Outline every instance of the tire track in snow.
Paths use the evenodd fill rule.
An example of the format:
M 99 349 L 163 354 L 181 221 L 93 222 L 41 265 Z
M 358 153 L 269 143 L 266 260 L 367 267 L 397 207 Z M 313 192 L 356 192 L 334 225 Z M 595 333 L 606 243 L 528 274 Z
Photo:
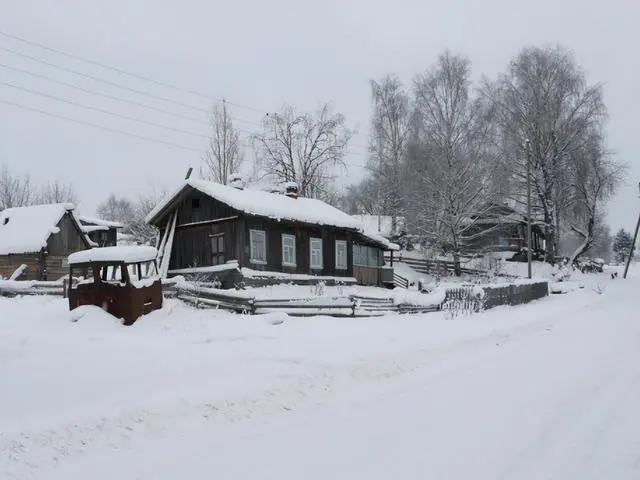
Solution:
M 284 415 L 321 408 L 332 398 L 354 393 L 361 395 L 363 387 L 376 387 L 426 369 L 434 369 L 429 379 L 451 374 L 457 370 L 470 368 L 469 356 L 465 355 L 474 352 L 473 363 L 483 354 L 494 354 L 507 343 L 538 335 L 548 334 L 552 322 L 542 319 L 513 328 L 493 331 L 476 338 L 453 342 L 436 348 L 413 349 L 391 357 L 364 360 L 356 364 L 319 369 L 316 373 L 302 375 L 268 389 L 232 398 L 197 403 L 182 401 L 152 409 L 135 409 L 119 416 L 98 418 L 91 421 L 75 423 L 60 428 L 24 433 L 5 438 L 0 433 L 0 471 L 8 478 L 25 478 L 25 468 L 35 475 L 39 469 L 53 466 L 90 449 L 101 447 L 117 450 L 125 448 L 133 441 L 198 429 L 224 426 L 249 421 L 260 421 L 263 425 Z M 454 363 L 443 369 L 437 370 L 447 360 Z

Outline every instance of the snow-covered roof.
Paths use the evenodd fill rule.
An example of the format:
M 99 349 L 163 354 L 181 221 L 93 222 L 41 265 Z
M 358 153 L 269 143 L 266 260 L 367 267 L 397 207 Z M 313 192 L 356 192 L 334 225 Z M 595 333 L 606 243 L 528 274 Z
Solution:
M 23 207 L 9 208 L 0 212 L 0 255 L 32 253 L 37 252 L 46 247 L 48 239 L 51 235 L 59 232 L 58 223 L 68 211 L 73 217 L 73 204 L 60 203 Z M 87 243 L 94 244 L 86 236 Z M 80 225 L 74 216 L 74 221 Z
M 395 233 L 392 228 L 392 217 L 387 215 L 374 215 L 360 214 L 351 216 L 361 222 L 365 231 L 372 233 L 376 233 L 385 237 L 391 237 Z M 396 217 L 396 230 L 404 228 L 405 221 L 404 217 Z
M 243 213 L 270 218 L 278 220 L 283 220 L 358 230 L 362 230 L 362 224 L 356 219 L 320 200 L 300 197 L 296 199 L 280 194 L 250 189 L 241 190 L 233 187 L 198 179 L 188 179 L 178 190 L 161 201 L 146 217 L 146 222 L 151 223 L 186 187 L 190 187 Z
M 360 233 L 361 236 L 376 243 L 385 247 L 389 251 L 400 251 L 400 246 L 390 241 L 386 238 L 379 234 L 365 231 Z
M 156 259 L 158 252 L 154 247 L 146 246 L 113 246 L 111 247 L 96 248 L 78 252 L 71 254 L 68 258 L 68 264 L 73 265 L 95 262 L 114 262 L 137 263 L 150 261 Z
M 91 233 L 97 231 L 109 231 L 110 227 L 103 226 L 85 225 L 81 225 L 81 228 L 84 233 Z
M 89 225 L 105 227 L 110 228 L 124 228 L 124 225 L 122 223 L 105 220 L 91 217 L 83 216 L 77 216 L 78 220 L 80 221 L 82 225 Z

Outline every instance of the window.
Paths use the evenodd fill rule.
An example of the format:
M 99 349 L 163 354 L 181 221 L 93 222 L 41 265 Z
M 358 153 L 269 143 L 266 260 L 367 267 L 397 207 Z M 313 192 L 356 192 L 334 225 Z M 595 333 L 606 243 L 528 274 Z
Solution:
M 310 238 L 310 269 L 322 269 L 323 267 L 322 243 L 322 239 L 316 238 Z
M 335 245 L 335 266 L 337 270 L 347 270 L 347 264 L 348 266 L 347 257 L 347 242 L 342 240 L 336 240 Z
M 193 209 L 198 209 L 200 206 L 200 199 L 198 198 L 192 198 L 191 203 L 192 210 Z
M 382 253 L 379 249 L 372 247 L 361 245 L 353 245 L 353 262 L 354 266 L 365 267 L 377 267 L 385 264 L 382 257 Z
M 259 230 L 250 230 L 250 262 L 258 264 L 267 264 L 266 251 L 266 236 L 265 231 Z
M 354 266 L 366 266 L 367 259 L 366 256 L 366 247 L 359 245 L 353 244 L 353 262 Z
M 211 236 L 212 265 L 220 265 L 225 263 L 224 255 L 224 234 L 217 234 Z
M 282 266 L 296 267 L 296 239 L 295 235 L 283 234 L 282 237 Z
M 371 247 L 367 247 L 368 253 L 368 260 L 367 265 L 371 267 L 374 267 L 379 266 L 379 250 L 375 248 Z

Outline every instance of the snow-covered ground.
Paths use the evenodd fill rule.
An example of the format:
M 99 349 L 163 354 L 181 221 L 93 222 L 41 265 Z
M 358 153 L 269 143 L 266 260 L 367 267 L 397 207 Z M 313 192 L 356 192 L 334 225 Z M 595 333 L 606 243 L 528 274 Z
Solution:
M 629 280 L 612 279 L 607 275 L 592 276 L 599 289 L 585 288 L 520 307 L 505 307 L 449 321 L 441 313 L 356 319 L 292 318 L 279 314 L 251 317 L 210 310 L 196 311 L 174 300 L 130 327 L 122 327 L 96 307 L 70 314 L 63 300 L 48 297 L 0 298 L 0 478 L 85 479 L 259 478 L 264 479 L 539 479 L 640 479 L 640 298 L 640 272 L 635 265 Z

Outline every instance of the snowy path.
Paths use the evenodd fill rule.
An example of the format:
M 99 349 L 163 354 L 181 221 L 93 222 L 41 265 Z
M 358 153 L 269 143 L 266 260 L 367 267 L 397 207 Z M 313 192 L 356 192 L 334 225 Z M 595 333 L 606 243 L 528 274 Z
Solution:
M 549 299 L 527 307 L 501 309 L 464 320 L 396 324 L 418 338 L 414 343 L 397 332 L 391 336 L 400 347 L 368 340 L 375 345 L 341 361 L 315 365 L 305 353 L 297 352 L 272 372 L 267 368 L 253 372 L 265 384 L 207 401 L 180 402 L 121 415 L 105 416 L 100 423 L 83 422 L 20 435 L 0 436 L 0 477 L 59 479 L 164 478 L 367 479 L 410 478 L 483 479 L 640 479 L 640 320 L 639 281 L 610 284 L 603 296 L 587 291 Z M 315 338 L 326 346 L 317 358 L 339 356 L 349 342 L 327 345 L 331 337 Z M 389 319 L 372 322 L 371 338 L 376 337 Z M 298 339 L 307 348 L 304 332 L 299 331 L 286 340 Z M 295 362 L 294 372 L 281 365 Z M 363 333 L 355 327 L 354 336 Z M 387 330 L 381 337 L 390 338 Z

